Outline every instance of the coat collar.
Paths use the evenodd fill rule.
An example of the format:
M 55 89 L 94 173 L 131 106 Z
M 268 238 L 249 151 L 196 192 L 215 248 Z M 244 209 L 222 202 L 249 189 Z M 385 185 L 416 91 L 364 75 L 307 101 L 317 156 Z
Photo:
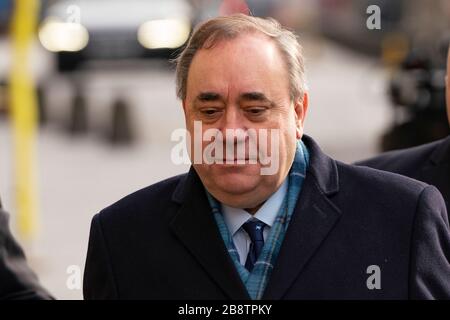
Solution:
M 439 165 L 445 163 L 450 163 L 450 134 L 448 137 L 441 140 L 438 145 L 433 152 L 430 157 L 430 162 L 434 165 Z
M 328 198 L 339 191 L 339 176 L 336 161 L 324 154 L 312 138 L 304 135 L 303 140 L 310 153 L 310 164 L 307 171 L 305 180 L 295 208 L 293 216 L 288 228 L 272 274 L 262 299 L 282 299 L 304 269 L 307 263 L 319 249 L 321 245 L 329 233 L 335 226 L 341 215 L 340 209 Z
M 425 164 L 421 167 L 416 177 L 419 180 L 435 186 L 442 194 L 446 203 L 447 209 L 450 209 L 450 205 L 448 200 L 450 196 L 450 186 L 448 181 L 450 172 L 450 135 L 448 137 L 437 142 L 435 147 Z
M 191 167 L 187 175 L 183 176 L 173 194 L 172 200 L 181 205 L 170 226 L 174 233 L 187 249 L 201 265 L 205 271 L 222 290 L 227 297 L 231 299 L 246 300 L 250 299 L 246 289 L 240 278 L 238 273 L 222 239 L 216 223 L 203 186 L 195 170 Z
M 264 295 L 263 299 L 280 299 L 285 295 L 312 256 L 318 249 L 341 215 L 339 208 L 328 198 L 339 191 L 339 177 L 336 162 L 323 153 L 313 139 L 305 135 L 302 139 L 310 152 L 310 162 L 305 181 L 279 254 L 278 258 Z M 182 177 L 172 196 L 172 200 L 181 206 L 171 225 L 172 230 L 180 240 L 229 298 L 236 299 L 249 299 L 246 289 L 237 272 L 222 240 L 207 200 L 204 188 L 195 170 L 191 167 L 189 173 Z
M 310 136 L 304 135 L 302 139 L 309 151 L 310 155 L 310 164 L 307 172 L 314 177 L 317 183 L 319 188 L 327 195 L 331 195 L 339 191 L 339 178 L 336 161 L 328 156 L 322 151 L 318 145 Z

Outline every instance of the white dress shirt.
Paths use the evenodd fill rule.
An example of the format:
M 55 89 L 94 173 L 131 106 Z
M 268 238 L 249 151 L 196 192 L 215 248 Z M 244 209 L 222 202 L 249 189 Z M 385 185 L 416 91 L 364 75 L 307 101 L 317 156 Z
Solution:
M 288 185 L 288 179 L 285 180 L 276 192 L 270 196 L 254 215 L 252 215 L 242 208 L 236 208 L 221 204 L 222 212 L 229 231 L 232 236 L 234 244 L 238 252 L 240 259 L 240 263 L 244 266 L 248 254 L 251 241 L 247 233 L 242 227 L 243 224 L 252 219 L 256 219 L 265 223 L 266 225 L 263 232 L 264 241 L 266 241 L 270 230 L 281 207 L 285 196 L 286 196 Z

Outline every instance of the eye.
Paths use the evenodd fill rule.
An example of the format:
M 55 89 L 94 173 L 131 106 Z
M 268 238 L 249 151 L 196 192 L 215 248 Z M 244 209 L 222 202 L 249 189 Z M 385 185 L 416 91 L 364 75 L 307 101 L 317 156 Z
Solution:
M 216 108 L 205 108 L 201 110 L 201 114 L 208 117 L 212 117 L 218 115 L 221 111 L 220 109 Z
M 266 108 L 264 107 L 251 107 L 246 109 L 246 112 L 252 116 L 256 116 L 261 115 L 266 111 Z

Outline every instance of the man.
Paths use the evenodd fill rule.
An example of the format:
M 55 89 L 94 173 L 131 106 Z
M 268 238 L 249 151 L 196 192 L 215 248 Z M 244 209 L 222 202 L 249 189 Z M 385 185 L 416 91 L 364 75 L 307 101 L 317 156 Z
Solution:
M 165 180 L 130 195 L 97 214 L 92 221 L 84 278 L 84 298 L 89 299 L 419 299 L 450 298 L 450 239 L 449 224 L 442 197 L 434 187 L 397 175 L 367 168 L 347 165 L 329 158 L 310 137 L 303 135 L 303 126 L 308 106 L 308 101 L 301 48 L 294 34 L 282 28 L 275 21 L 240 15 L 211 19 L 196 29 L 177 61 L 177 87 L 190 137 L 187 141 L 193 165 L 188 173 Z
M 33 271 L 28 266 L 23 251 L 12 235 L 8 227 L 8 214 L 2 210 L 1 200 L 0 202 L 0 300 L 43 300 L 52 299 L 49 293 L 41 287 L 37 278 Z
M 425 182 L 436 187 L 442 194 L 446 203 L 447 211 L 450 214 L 450 135 L 446 138 L 430 143 L 416 147 L 400 150 L 387 152 L 374 158 L 359 162 L 357 164 L 400 174 Z M 447 63 L 446 92 L 447 117 L 450 125 L 450 48 L 448 52 Z

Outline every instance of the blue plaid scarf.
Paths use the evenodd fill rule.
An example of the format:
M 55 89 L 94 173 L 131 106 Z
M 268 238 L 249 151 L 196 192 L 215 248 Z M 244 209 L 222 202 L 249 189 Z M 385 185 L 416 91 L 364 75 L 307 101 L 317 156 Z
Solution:
M 287 229 L 300 193 L 309 162 L 309 154 L 307 148 L 300 139 L 297 143 L 297 147 L 294 161 L 288 176 L 288 190 L 281 207 L 271 228 L 261 253 L 251 273 L 240 263 L 239 255 L 220 209 L 220 203 L 207 192 L 207 196 L 213 212 L 219 231 L 237 270 L 252 300 L 260 300 L 262 297 L 277 258 Z

